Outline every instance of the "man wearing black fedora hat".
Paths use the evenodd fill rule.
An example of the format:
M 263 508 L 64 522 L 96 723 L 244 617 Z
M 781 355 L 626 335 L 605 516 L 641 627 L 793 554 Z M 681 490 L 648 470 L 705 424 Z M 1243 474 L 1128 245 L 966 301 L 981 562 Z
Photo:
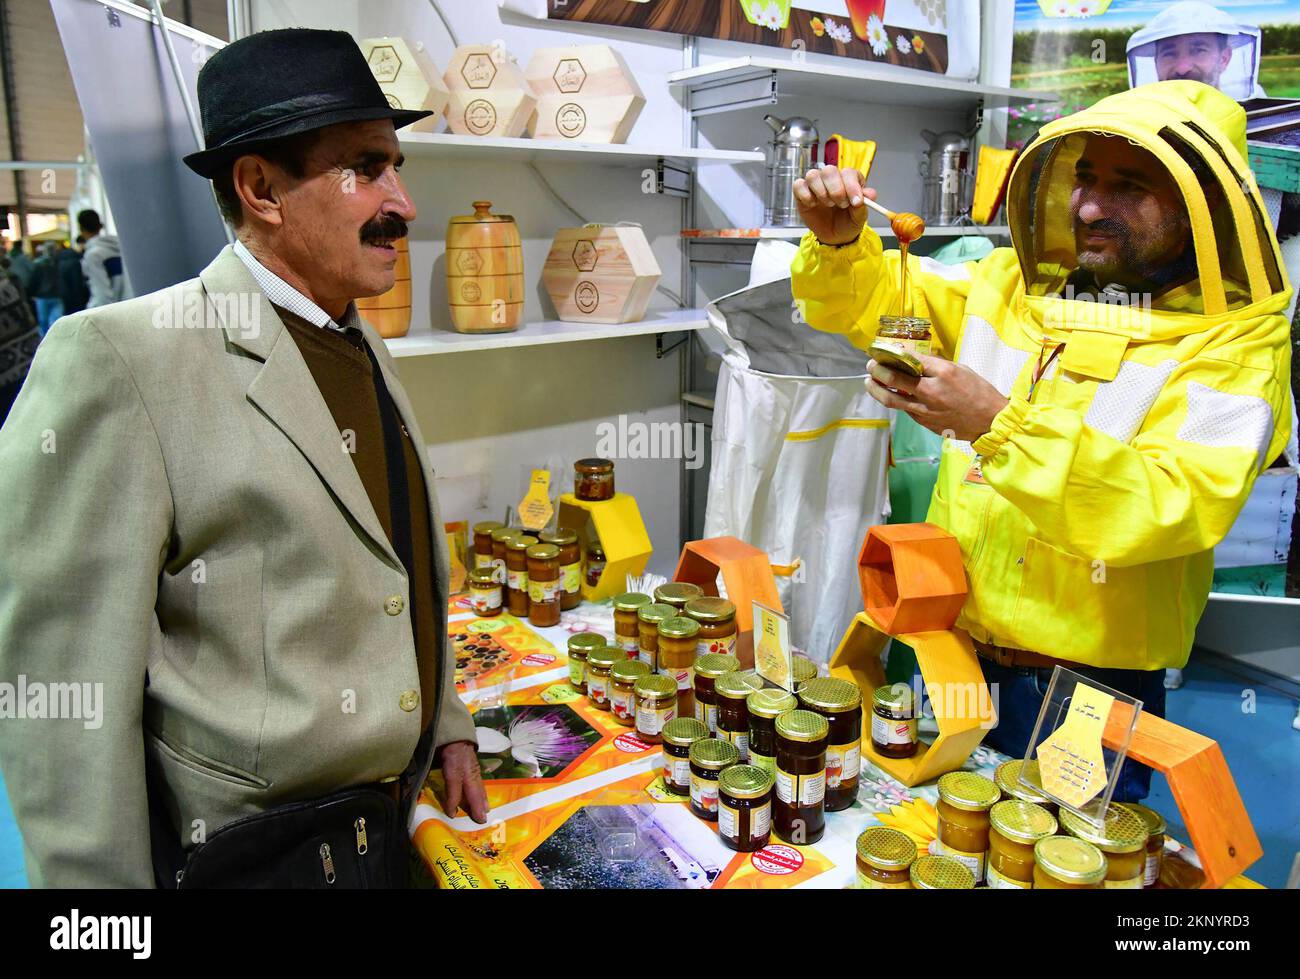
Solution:
M 38 886 L 397 886 L 405 883 L 408 821 L 431 766 L 441 766 L 448 810 L 487 820 L 471 717 L 457 696 L 447 641 L 448 559 L 424 441 L 383 341 L 358 315 L 353 301 L 393 286 L 396 249 L 416 211 L 397 172 L 403 161 L 395 130 L 428 114 L 391 109 L 350 35 L 340 31 L 288 30 L 255 34 L 226 46 L 205 64 L 197 82 L 206 146 L 185 161 L 209 180 L 237 237 L 198 277 L 153 294 L 68 316 L 49 332 L 0 437 L 0 496 L 9 508 L 0 535 L 0 682 L 42 692 L 40 708 L 0 717 L 0 762 L 24 841 L 31 883 Z

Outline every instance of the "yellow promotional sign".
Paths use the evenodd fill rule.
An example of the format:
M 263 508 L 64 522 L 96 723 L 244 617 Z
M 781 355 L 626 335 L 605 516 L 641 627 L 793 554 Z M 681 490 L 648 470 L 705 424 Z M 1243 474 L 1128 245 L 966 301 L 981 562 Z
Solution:
M 759 676 L 770 681 L 787 690 L 793 690 L 793 656 L 789 633 L 789 622 L 788 617 L 757 602 L 752 602 L 755 643 L 755 669 Z
M 550 495 L 550 472 L 545 469 L 532 470 L 528 491 L 518 506 L 518 511 L 522 525 L 528 530 L 539 531 L 549 526 L 554 510 Z
M 1052 795 L 1078 810 L 1099 794 L 1108 782 L 1108 775 L 1102 751 L 1102 738 L 1107 718 L 1115 698 L 1079 681 L 1075 686 L 1065 720 L 1037 749 L 1042 786 Z

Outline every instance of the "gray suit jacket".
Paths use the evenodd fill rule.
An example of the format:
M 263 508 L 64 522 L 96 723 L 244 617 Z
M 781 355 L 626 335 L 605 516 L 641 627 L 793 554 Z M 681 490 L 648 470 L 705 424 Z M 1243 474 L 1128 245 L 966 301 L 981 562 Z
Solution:
M 454 659 L 443 642 L 440 697 L 430 737 L 422 738 L 408 581 L 298 348 L 240 259 L 228 247 L 196 278 L 151 295 L 66 317 L 45 339 L 0 437 L 0 677 L 26 698 L 0 720 L 0 763 L 24 842 L 33 886 L 153 886 L 145 784 L 146 755 L 158 765 L 184 843 L 195 843 L 233 818 L 403 772 L 420 742 L 419 772 L 426 772 L 437 745 L 474 738 L 472 718 L 454 692 Z M 435 615 L 445 637 L 448 559 L 423 439 L 383 341 L 367 326 L 365 333 L 424 465 L 435 541 Z

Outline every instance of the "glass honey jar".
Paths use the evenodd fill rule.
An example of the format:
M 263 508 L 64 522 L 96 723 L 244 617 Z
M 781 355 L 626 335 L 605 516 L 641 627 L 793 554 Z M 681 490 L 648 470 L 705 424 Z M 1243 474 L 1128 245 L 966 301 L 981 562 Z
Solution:
M 582 568 L 582 554 L 577 534 L 572 530 L 563 528 L 553 531 L 544 531 L 538 535 L 541 542 L 555 545 L 559 550 L 560 577 L 561 585 L 561 609 L 567 611 L 577 607 L 581 602 Z
M 691 717 L 678 717 L 665 725 L 662 732 L 663 777 L 666 788 L 674 795 L 689 796 L 691 787 L 691 775 L 689 759 L 690 748 L 696 741 L 708 738 L 708 731 L 703 724 Z
M 634 691 L 637 699 L 636 728 L 638 735 L 644 740 L 653 744 L 661 743 L 663 728 L 677 716 L 677 688 L 674 679 L 657 674 L 641 676 L 635 683 Z
M 502 526 L 490 532 L 492 544 L 492 557 L 491 564 L 496 578 L 502 585 L 506 585 L 508 580 L 507 557 L 507 545 L 509 541 L 518 535 L 519 531 L 514 528 Z
M 1057 804 L 1042 791 L 1038 760 L 1031 760 L 1026 764 L 1023 759 L 1012 759 L 998 766 L 995 771 L 994 780 L 1005 799 L 1015 799 L 1036 804 L 1049 811 L 1054 817 L 1057 813 Z M 1027 787 L 1021 779 L 1021 772 L 1031 785 Z
M 496 580 L 493 570 L 490 566 L 473 569 L 469 574 L 471 605 L 475 615 L 483 619 L 500 615 L 503 607 L 503 586 Z
M 738 852 L 755 852 L 767 846 L 770 841 L 772 819 L 771 814 L 772 775 L 763 769 L 745 764 L 735 764 L 723 770 L 719 778 L 719 797 L 718 824 L 719 836 L 727 847 Z
M 617 663 L 626 661 L 620 649 L 605 645 L 588 651 L 586 670 L 587 697 L 590 704 L 598 710 L 610 711 L 611 675 L 613 666 Z
M 1108 866 L 1104 884 L 1107 889 L 1140 889 L 1144 887 L 1146 864 L 1146 850 L 1149 834 L 1145 820 L 1131 809 L 1113 803 L 1106 811 L 1102 826 L 1098 828 L 1090 821 L 1070 810 L 1060 811 L 1060 823 L 1064 831 L 1095 846 L 1105 854 Z
M 909 869 L 909 875 L 914 889 L 973 889 L 976 884 L 975 878 L 969 867 L 947 856 L 921 856 L 914 861 Z
M 571 636 L 567 642 L 567 651 L 570 684 L 585 695 L 587 691 L 585 674 L 588 655 L 592 651 L 606 646 L 606 639 L 596 632 L 585 632 Z
M 635 687 L 638 680 L 650 674 L 649 667 L 638 660 L 626 660 L 615 663 L 611 669 L 610 708 L 614 719 L 619 723 L 630 727 L 634 725 L 636 720 L 637 702 Z
M 521 534 L 506 541 L 506 557 L 507 577 L 506 600 L 508 610 L 512 616 L 524 617 L 528 615 L 529 607 L 528 580 L 528 563 L 527 552 L 528 548 L 538 543 L 537 538 Z
M 1032 887 L 1034 864 L 1034 847 L 1038 840 L 1056 834 L 1058 826 L 1057 821 L 1044 807 L 1021 800 L 1010 799 L 997 802 L 989 811 L 990 828 L 986 878 L 988 887 L 998 889 L 1028 889 Z
M 918 855 L 917 844 L 903 832 L 889 827 L 873 826 L 863 831 L 857 838 L 856 851 L 857 878 L 859 887 L 863 889 L 912 889 L 910 870 Z
M 766 688 L 750 694 L 746 701 L 746 705 L 749 722 L 748 755 L 749 763 L 765 769 L 774 775 L 776 768 L 776 741 L 775 722 L 780 715 L 798 707 L 795 696 L 778 688 Z
M 829 812 L 845 810 L 851 806 L 857 794 L 861 765 L 862 714 L 861 707 L 861 692 L 855 683 L 835 677 L 816 677 L 806 681 L 799 689 L 798 698 L 802 707 L 820 714 L 828 720 L 829 730 L 826 758 L 826 778 L 825 809 Z
M 653 604 L 650 596 L 640 593 L 631 592 L 618 595 L 613 600 L 615 637 L 617 645 L 623 650 L 627 659 L 639 659 L 639 626 L 638 611 L 642 606 Z
M 1104 889 L 1107 870 L 1107 860 L 1104 854 L 1091 844 L 1071 836 L 1056 835 L 1043 838 L 1034 845 L 1033 888 L 1038 889 Z
M 593 588 L 598 586 L 606 567 L 606 557 L 601 541 L 594 539 L 588 544 L 584 574 L 587 585 Z
M 883 315 L 878 318 L 877 339 L 889 341 L 912 354 L 930 354 L 932 345 L 932 325 L 929 319 L 917 316 L 901 316 Z
M 703 589 L 698 585 L 687 582 L 668 582 L 655 589 L 654 598 L 655 603 L 672 605 L 680 615 L 684 615 L 687 602 L 703 596 Z
M 615 495 L 614 464 L 611 460 L 599 458 L 587 458 L 578 460 L 574 464 L 574 494 L 578 500 L 593 502 L 612 499 Z
M 1163 856 L 1167 830 L 1167 824 L 1164 816 L 1156 810 L 1138 803 L 1118 803 L 1123 807 L 1131 810 L 1141 817 L 1146 824 L 1149 834 L 1146 850 L 1146 859 L 1144 871 L 1144 888 L 1152 888 L 1158 884 L 1163 864 Z
M 825 718 L 815 712 L 796 709 L 779 716 L 776 721 L 776 766 L 773 810 L 775 831 L 782 840 L 799 845 L 817 843 L 824 833 L 825 761 L 829 725 Z
M 560 624 L 562 585 L 560 577 L 559 548 L 552 544 L 539 543 L 528 547 L 526 551 L 528 583 L 528 614 L 530 623 L 541 628 L 551 627 Z
M 688 601 L 684 608 L 685 614 L 700 623 L 701 627 L 698 637 L 697 655 L 702 656 L 708 654 L 734 655 L 737 639 L 736 608 L 734 604 L 723 598 L 705 596 Z
M 970 869 L 977 884 L 984 881 L 990 828 L 989 810 L 1000 799 L 1000 793 L 992 780 L 968 771 L 954 771 L 941 776 L 938 782 L 938 829 L 937 854 L 953 858 Z
M 722 654 L 710 654 L 699 657 L 697 648 L 697 657 L 695 661 L 693 686 L 694 694 L 694 716 L 705 723 L 710 732 L 710 736 L 715 736 L 717 731 L 717 705 L 714 686 L 717 679 L 725 674 L 739 669 L 740 664 L 736 657 Z
M 902 683 L 877 687 L 873 692 L 872 703 L 871 739 L 873 750 L 879 755 L 889 758 L 906 758 L 914 756 L 918 752 L 919 745 L 912 687 Z
M 659 672 L 674 679 L 678 687 L 678 716 L 695 718 L 694 691 L 694 672 L 696 653 L 696 642 L 699 626 L 694 620 L 681 616 L 677 616 L 662 621 L 659 625 L 658 646 Z
M 492 538 L 493 531 L 502 528 L 503 524 L 496 521 L 485 521 L 474 524 L 473 529 L 474 553 L 474 569 L 481 569 L 487 567 L 491 567 L 493 555 Z
M 762 689 L 762 680 L 752 671 L 735 670 L 724 674 L 714 681 L 714 694 L 716 705 L 716 727 L 715 736 L 736 746 L 742 763 L 748 763 L 749 722 L 747 697 Z
M 650 666 L 653 671 L 658 671 L 658 635 L 660 622 L 677 615 L 677 610 L 669 605 L 658 603 L 651 603 L 639 607 L 637 611 L 638 623 L 638 658 Z
M 723 770 L 738 763 L 739 757 L 735 746 L 712 737 L 695 740 L 690 746 L 688 758 L 690 770 L 690 808 L 695 815 L 708 821 L 718 820 L 719 792 L 718 780 Z

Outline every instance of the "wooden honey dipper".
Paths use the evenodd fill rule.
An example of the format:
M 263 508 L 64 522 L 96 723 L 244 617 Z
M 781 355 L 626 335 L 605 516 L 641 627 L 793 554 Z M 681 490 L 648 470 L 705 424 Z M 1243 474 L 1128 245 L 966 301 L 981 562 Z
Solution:
M 886 208 L 864 195 L 862 199 L 863 203 L 889 219 L 891 224 L 891 228 L 901 243 L 908 243 L 918 240 L 923 234 L 925 230 L 924 220 L 918 215 L 909 212 L 897 213 Z

